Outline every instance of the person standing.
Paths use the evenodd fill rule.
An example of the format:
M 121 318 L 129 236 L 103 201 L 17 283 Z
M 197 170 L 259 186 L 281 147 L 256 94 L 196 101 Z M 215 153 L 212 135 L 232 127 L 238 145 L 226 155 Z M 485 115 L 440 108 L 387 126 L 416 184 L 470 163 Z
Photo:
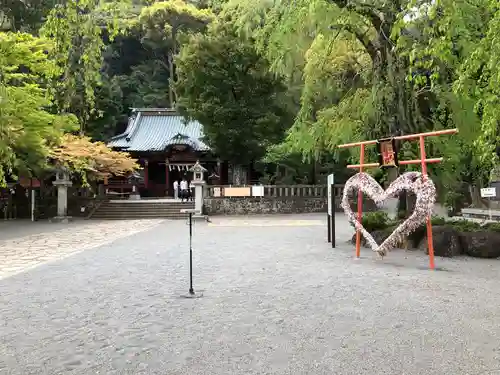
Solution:
M 174 194 L 174 198 L 176 201 L 179 197 L 179 185 L 178 180 L 175 180 L 173 183 Z
M 192 201 L 193 201 L 194 195 L 194 184 L 193 186 L 192 181 L 190 181 L 189 184 L 189 200 Z
M 184 177 L 180 183 L 181 197 L 182 202 L 183 202 L 185 198 L 187 201 L 188 197 L 188 184 L 185 178 Z

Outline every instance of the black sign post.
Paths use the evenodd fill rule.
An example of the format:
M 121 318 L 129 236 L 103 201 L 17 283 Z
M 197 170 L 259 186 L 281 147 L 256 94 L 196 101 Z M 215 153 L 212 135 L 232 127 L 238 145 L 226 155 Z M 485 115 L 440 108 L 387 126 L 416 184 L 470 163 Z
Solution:
M 336 239 L 335 216 L 335 201 L 334 186 L 335 185 L 331 184 L 332 198 L 331 196 L 330 203 L 330 211 L 331 213 L 329 223 L 329 238 L 330 238 L 329 242 L 331 242 L 333 248 L 337 247 L 336 246 Z
M 195 293 L 193 286 L 193 254 L 192 249 L 193 219 L 193 215 L 196 211 L 192 209 L 183 209 L 180 213 L 188 213 L 189 217 L 188 221 L 189 229 L 189 278 L 190 284 L 188 294 L 181 296 L 187 298 L 199 298 L 204 295 L 201 293 Z
M 329 174 L 327 181 L 328 192 L 327 197 L 327 237 L 328 243 L 332 243 L 332 248 L 335 248 L 336 244 L 335 237 L 335 201 L 334 178 L 334 174 Z
M 328 243 L 330 243 L 332 242 L 331 237 L 331 225 L 332 219 L 331 221 L 331 216 L 328 212 L 327 215 L 327 239 Z

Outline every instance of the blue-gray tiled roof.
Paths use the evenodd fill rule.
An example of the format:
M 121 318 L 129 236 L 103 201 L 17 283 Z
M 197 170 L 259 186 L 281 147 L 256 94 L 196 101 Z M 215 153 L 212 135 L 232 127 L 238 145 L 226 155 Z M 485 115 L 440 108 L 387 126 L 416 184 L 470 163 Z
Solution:
M 133 114 L 124 133 L 118 135 L 112 138 L 108 144 L 109 147 L 122 149 L 125 151 L 164 151 L 169 145 L 180 144 L 188 145 L 197 151 L 208 151 L 209 147 L 202 141 L 203 133 L 202 125 L 196 121 L 190 121 L 186 122 L 183 117 L 179 115 L 174 111 L 162 109 L 137 109 Z

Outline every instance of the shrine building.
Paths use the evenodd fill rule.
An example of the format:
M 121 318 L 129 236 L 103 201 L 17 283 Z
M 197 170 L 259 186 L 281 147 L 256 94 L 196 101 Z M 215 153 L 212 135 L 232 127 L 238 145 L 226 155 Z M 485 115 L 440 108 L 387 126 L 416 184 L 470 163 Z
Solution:
M 203 127 L 198 121 L 187 121 L 174 110 L 153 108 L 151 109 L 133 109 L 126 128 L 124 132 L 115 136 L 108 142 L 108 146 L 118 151 L 124 151 L 130 153 L 132 157 L 137 159 L 142 168 L 133 178 L 115 178 L 105 181 L 106 188 L 117 192 L 126 193 L 132 191 L 133 185 L 137 188 L 142 196 L 157 197 L 168 197 L 173 196 L 173 181 L 185 178 L 190 181 L 192 177 L 189 170 L 197 161 L 208 170 L 205 180 L 210 184 L 216 185 L 227 184 L 228 170 L 228 163 L 222 162 L 203 141 Z

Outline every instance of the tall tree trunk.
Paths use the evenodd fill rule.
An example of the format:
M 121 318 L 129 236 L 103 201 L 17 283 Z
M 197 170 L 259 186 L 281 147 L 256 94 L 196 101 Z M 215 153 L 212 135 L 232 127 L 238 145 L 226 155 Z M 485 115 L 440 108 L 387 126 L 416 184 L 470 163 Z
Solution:
M 169 100 L 171 108 L 175 108 L 176 104 L 176 98 L 174 88 L 175 83 L 176 79 L 175 74 L 175 69 L 174 58 L 177 53 L 177 29 L 175 26 L 172 30 L 172 38 L 173 44 L 171 49 L 168 54 L 169 76 Z
M 243 185 L 246 184 L 246 175 L 244 170 L 242 166 L 238 164 L 239 165 L 233 165 L 233 184 L 237 186 Z
M 169 74 L 170 78 L 169 79 L 169 85 L 168 89 L 169 97 L 169 103 L 171 108 L 175 108 L 175 102 L 173 86 L 175 81 L 174 68 L 173 57 L 173 53 L 171 50 L 168 54 L 168 58 Z

